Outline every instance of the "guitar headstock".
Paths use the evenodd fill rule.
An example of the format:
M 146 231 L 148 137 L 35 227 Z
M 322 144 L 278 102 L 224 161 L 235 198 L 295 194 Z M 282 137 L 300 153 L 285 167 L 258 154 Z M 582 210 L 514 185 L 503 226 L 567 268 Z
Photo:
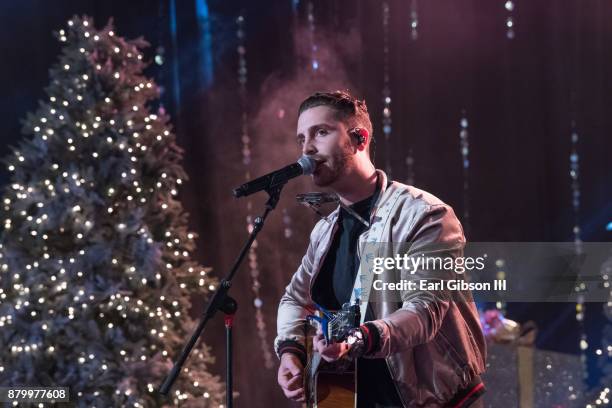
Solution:
M 326 340 L 330 343 L 337 343 L 345 341 L 349 334 L 350 330 L 360 326 L 361 316 L 358 299 L 353 305 L 346 303 L 342 306 L 342 309 L 336 312 L 331 312 L 318 305 L 321 316 L 310 315 L 306 318 L 312 322 L 313 320 L 318 322 Z

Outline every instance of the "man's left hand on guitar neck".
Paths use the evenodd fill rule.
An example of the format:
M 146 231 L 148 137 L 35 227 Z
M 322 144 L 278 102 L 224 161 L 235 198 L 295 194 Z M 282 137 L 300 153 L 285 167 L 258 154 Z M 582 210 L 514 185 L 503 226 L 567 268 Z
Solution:
M 316 335 L 313 339 L 313 347 L 321 356 L 326 362 L 333 362 L 338 360 L 348 354 L 349 358 L 354 359 L 360 357 L 370 351 L 370 346 L 373 346 L 372 342 L 372 338 L 369 334 L 370 331 L 368 327 L 363 327 L 352 329 L 346 341 L 329 344 L 323 335 L 322 331 L 319 329 Z
M 340 343 L 328 343 L 323 334 L 320 328 L 313 339 L 313 347 L 321 356 L 325 361 L 329 362 L 333 362 L 339 360 L 349 352 L 351 346 L 345 341 Z

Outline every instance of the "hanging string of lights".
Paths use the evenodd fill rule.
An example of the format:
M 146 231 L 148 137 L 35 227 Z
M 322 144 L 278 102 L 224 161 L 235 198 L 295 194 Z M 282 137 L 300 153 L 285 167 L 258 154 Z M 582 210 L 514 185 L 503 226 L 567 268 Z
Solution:
M 574 120 L 571 124 L 571 150 L 569 158 L 569 173 L 571 182 L 572 200 L 572 207 L 574 218 L 574 225 L 572 230 L 574 236 L 575 252 L 577 256 L 583 252 L 580 227 L 579 226 L 580 202 L 579 161 L 579 156 L 577 148 L 579 137 Z M 575 307 L 576 311 L 575 317 L 579 327 L 580 339 L 579 338 L 580 357 L 583 367 L 583 375 L 585 380 L 588 379 L 587 358 L 587 351 L 589 347 L 584 325 L 584 319 L 585 309 L 584 298 L 585 282 L 577 282 L 575 289 L 577 293 L 577 299 Z
M 410 19 L 411 35 L 411 39 L 415 42 L 418 38 L 418 27 L 419 23 L 418 16 L 418 4 L 417 0 L 412 0 L 410 10 Z
M 460 121 L 460 151 L 462 159 L 463 179 L 463 222 L 466 233 L 470 231 L 469 193 L 469 170 L 470 166 L 469 157 L 469 150 L 468 127 L 469 125 L 465 108 L 463 109 Z
M 390 75 L 389 72 L 389 31 L 390 9 L 388 1 L 382 1 L 382 17 L 383 39 L 383 90 L 382 94 L 383 98 L 383 117 L 382 121 L 383 125 L 383 131 L 385 143 L 385 170 L 389 178 L 392 177 L 391 165 L 390 142 L 389 143 L 392 130 L 391 105 Z
M 237 50 L 239 67 L 238 68 L 238 76 L 239 90 L 242 109 L 241 122 L 241 131 L 242 153 L 243 163 L 246 169 L 245 176 L 245 180 L 249 181 L 251 177 L 249 169 L 251 162 L 251 149 L 248 125 L 247 102 L 248 104 L 247 91 L 247 70 L 245 36 L 245 16 L 239 15 L 236 20 L 237 24 L 237 29 L 236 34 L 238 42 Z M 254 300 L 256 326 L 262 354 L 264 361 L 264 366 L 268 369 L 274 368 L 274 363 L 270 349 L 270 343 L 267 338 L 267 329 L 262 309 L 263 305 L 263 301 L 260 294 L 261 284 L 259 277 L 259 272 L 257 250 L 257 240 L 255 240 L 248 254 L 248 262 L 252 285 Z M 246 218 L 247 230 L 251 234 L 253 227 L 252 200 L 247 200 L 247 216 Z
M 317 56 L 318 48 L 315 37 L 316 31 L 315 19 L 314 10 L 314 5 L 312 0 L 307 3 L 307 14 L 309 33 L 311 53 L 311 65 L 314 72 L 320 69 L 318 58 Z
M 514 39 L 515 35 L 514 26 L 515 24 L 513 14 L 512 14 L 515 8 L 515 2 L 512 0 L 506 0 L 504 4 L 504 6 L 508 13 L 506 20 L 506 35 L 509 40 Z
M 410 35 L 412 40 L 415 41 L 418 39 L 418 28 L 419 24 L 418 15 L 418 4 L 417 0 L 412 0 L 410 8 Z M 405 161 L 407 169 L 407 175 L 406 182 L 410 185 L 414 185 L 415 181 L 414 162 L 413 149 L 410 145 Z

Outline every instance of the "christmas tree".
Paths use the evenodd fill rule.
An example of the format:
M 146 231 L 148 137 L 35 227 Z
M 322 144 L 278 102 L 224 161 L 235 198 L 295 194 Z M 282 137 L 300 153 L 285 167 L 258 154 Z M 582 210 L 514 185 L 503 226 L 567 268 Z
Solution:
M 47 97 L 23 124 L 26 137 L 6 160 L 11 179 L 2 198 L 4 228 L 0 245 L 0 386 L 70 386 L 70 398 L 80 407 L 219 406 L 224 394 L 223 384 L 206 369 L 213 359 L 201 341 L 192 354 L 168 398 L 160 396 L 157 390 L 195 325 L 189 315 L 191 295 L 204 296 L 217 284 L 206 269 L 191 259 L 195 235 L 188 232 L 188 217 L 176 197 L 178 188 L 187 178 L 181 165 L 182 155 L 163 109 L 153 114 L 150 106 L 160 95 L 155 83 L 143 75 L 145 42 L 141 39 L 127 41 L 115 35 L 111 21 L 104 29 L 96 30 L 91 19 L 75 17 L 56 35 L 63 46 L 58 62 L 50 69 L 50 84 L 45 90 Z
M 609 406 L 612 395 L 612 299 L 612 288 L 608 293 L 608 301 L 602 304 L 604 318 L 606 319 L 601 331 L 601 348 L 596 348 L 597 363 L 598 367 L 601 371 L 601 377 L 598 384 L 587 394 L 588 398 L 586 407 L 590 407 Z M 604 288 L 610 288 L 610 281 L 612 277 L 612 252 L 607 260 L 602 264 L 600 272 L 601 274 Z

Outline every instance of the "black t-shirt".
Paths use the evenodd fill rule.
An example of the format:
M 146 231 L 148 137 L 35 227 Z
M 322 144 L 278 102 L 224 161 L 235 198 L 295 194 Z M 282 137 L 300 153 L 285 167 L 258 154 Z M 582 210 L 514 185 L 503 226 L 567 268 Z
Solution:
M 364 232 L 367 228 L 363 223 L 341 207 L 338 218 L 338 228 L 314 285 L 313 294 L 317 303 L 329 310 L 339 310 L 344 303 L 350 302 L 352 290 L 358 270 L 359 262 L 357 258 L 357 244 L 359 235 Z M 378 192 L 371 196 L 350 206 L 350 208 L 366 220 L 369 220 L 369 215 Z
M 363 223 L 343 208 L 339 209 L 338 228 L 318 275 L 313 286 L 313 300 L 328 310 L 339 310 L 342 304 L 349 302 L 359 266 L 359 260 L 357 256 L 358 236 L 368 228 Z M 357 372 L 358 408 L 401 407 L 401 403 L 384 359 L 370 359 L 360 358 L 357 362 Z M 373 195 L 349 206 L 365 220 L 369 220 L 371 212 L 381 190 L 377 189 Z M 373 320 L 373 316 L 369 307 L 364 321 Z

